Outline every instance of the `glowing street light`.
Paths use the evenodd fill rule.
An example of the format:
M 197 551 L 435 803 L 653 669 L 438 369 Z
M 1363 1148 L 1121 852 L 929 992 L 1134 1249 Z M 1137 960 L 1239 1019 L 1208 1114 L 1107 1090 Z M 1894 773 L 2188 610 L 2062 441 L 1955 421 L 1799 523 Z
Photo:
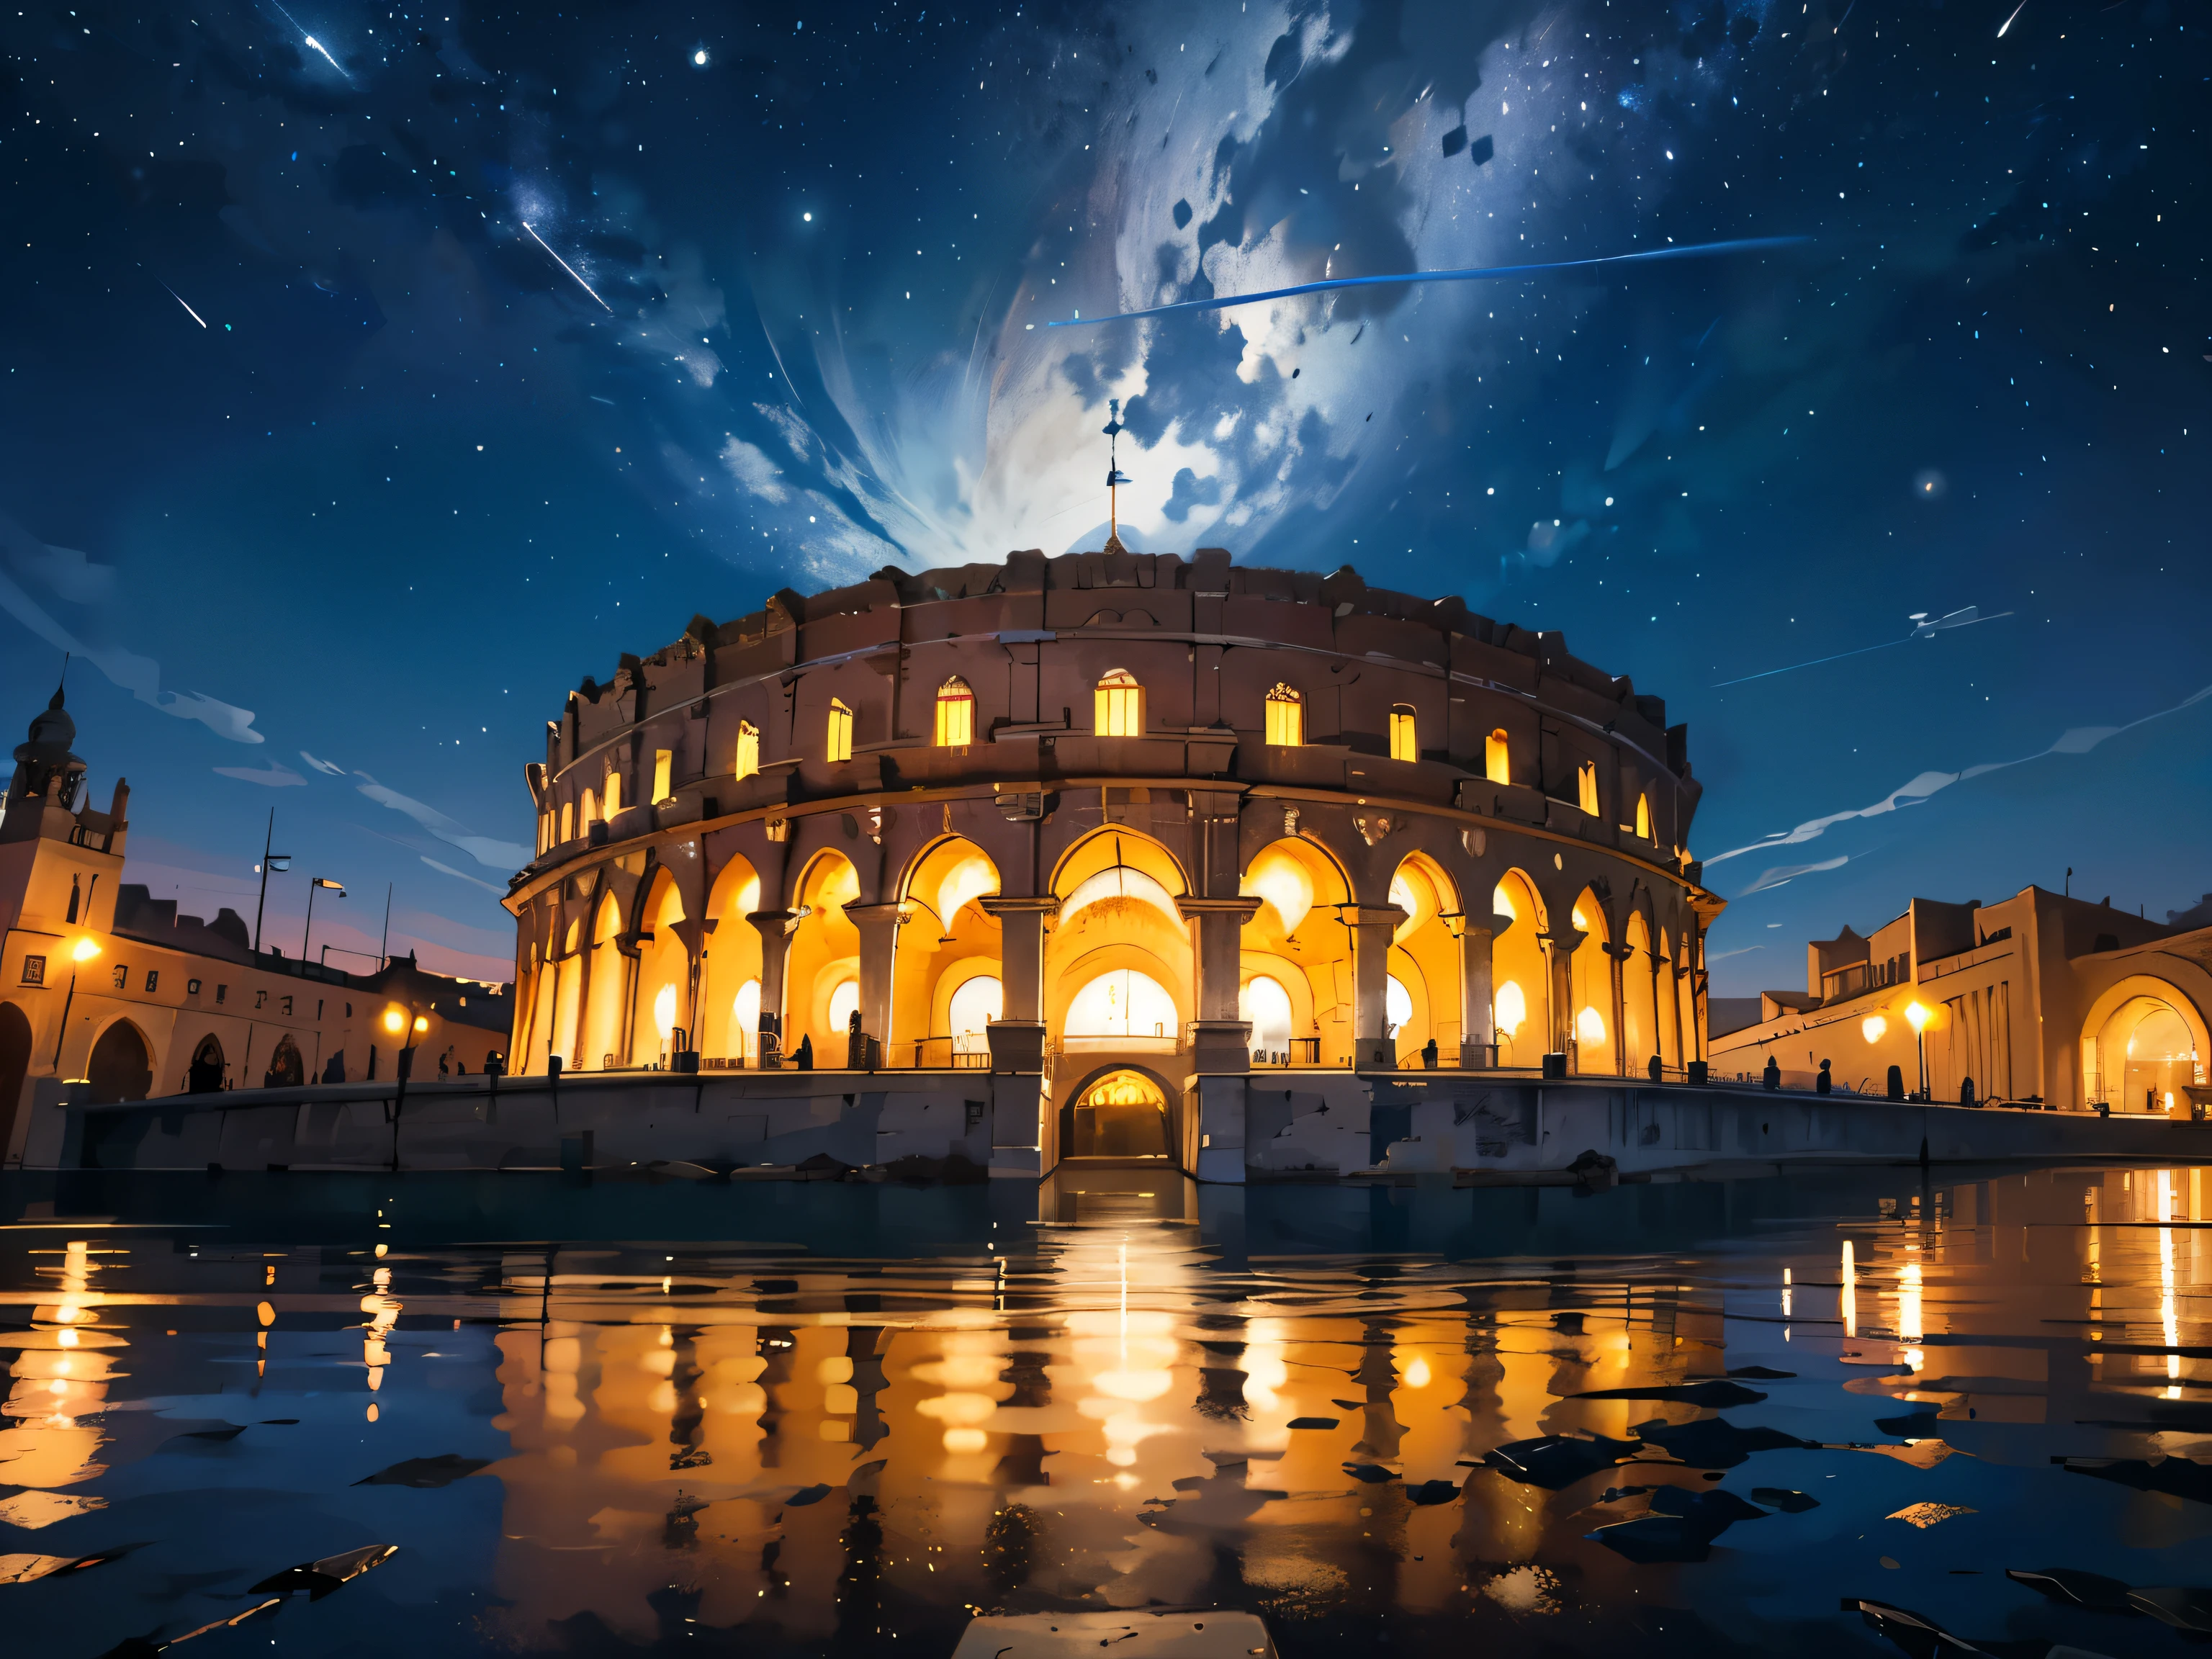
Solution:
M 1924 1029 L 1932 1017 L 1932 1011 L 1917 1000 L 1908 1005 L 1904 1012 L 1915 1034 L 1918 1063 L 1920 1098 L 1924 1101 L 1929 1098 L 1929 1088 L 1924 1043 Z
M 101 955 L 103 947 L 88 934 L 78 939 L 70 948 L 70 956 L 73 964 L 70 982 L 58 1031 L 53 1064 L 56 1073 L 59 1073 L 62 1051 L 72 1006 L 76 981 L 77 967 Z
M 325 878 L 315 878 L 311 881 L 301 958 L 304 963 L 309 957 L 309 940 L 311 937 L 313 905 L 317 890 L 333 890 L 342 900 L 347 896 L 346 891 L 340 883 Z

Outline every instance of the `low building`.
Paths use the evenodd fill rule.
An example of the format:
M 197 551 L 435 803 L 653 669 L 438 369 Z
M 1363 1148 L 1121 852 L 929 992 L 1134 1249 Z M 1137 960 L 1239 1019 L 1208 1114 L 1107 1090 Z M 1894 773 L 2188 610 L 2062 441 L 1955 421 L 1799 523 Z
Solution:
M 409 1036 L 426 1074 L 440 1064 L 475 1072 L 506 1045 L 511 1002 L 504 987 L 435 975 L 400 957 L 363 975 L 254 949 L 245 920 L 226 908 L 208 921 L 125 880 L 130 788 L 119 780 L 106 811 L 88 805 L 84 762 L 71 752 L 76 731 L 58 690 L 19 747 L 0 824 L 0 1145 L 10 1166 L 21 1163 L 25 1103 L 40 1079 L 82 1080 L 82 1102 L 116 1102 L 170 1095 L 388 1076 Z
M 1938 1100 L 2017 1103 L 2058 1109 L 2186 1114 L 2203 1091 L 2212 993 L 2212 925 L 2191 913 L 2164 924 L 2033 885 L 1996 904 L 1912 899 L 1904 914 L 1864 937 L 1847 927 L 1835 939 L 1808 943 L 1806 990 L 1763 992 L 1755 1018 L 1724 1031 L 1717 999 L 1710 1060 L 1714 1076 L 1758 1078 L 1772 1060 L 1786 1087 L 1811 1088 L 1825 1060 L 1837 1088 L 1884 1093 L 1893 1066 L 1905 1091 Z

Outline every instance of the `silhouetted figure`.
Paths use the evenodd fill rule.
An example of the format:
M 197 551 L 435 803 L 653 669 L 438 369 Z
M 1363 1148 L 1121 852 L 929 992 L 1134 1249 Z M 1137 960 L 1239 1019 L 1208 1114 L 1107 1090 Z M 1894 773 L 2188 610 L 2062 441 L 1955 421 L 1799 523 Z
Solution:
M 1960 1100 L 1961 1106 L 1972 1107 L 1978 1105 L 1974 1083 L 1971 1076 L 1962 1079 Z
M 441 1080 L 447 1080 L 451 1076 L 450 1066 L 453 1050 L 450 1047 L 447 1051 L 441 1053 L 439 1058 L 439 1074 Z
M 1439 1062 L 1439 1050 L 1437 1042 L 1432 1036 L 1424 1046 L 1420 1052 L 1424 1068 L 1430 1070 L 1437 1069 Z
M 1656 1085 L 1663 1081 L 1664 1069 L 1662 1059 L 1661 1055 L 1656 1054 L 1650 1057 L 1647 1069 L 1650 1080 Z
M 1886 1097 L 1891 1101 L 1902 1101 L 1906 1098 L 1901 1066 L 1893 1064 L 1887 1068 Z
M 1777 1060 L 1770 1055 L 1766 1062 L 1762 1079 L 1764 1088 L 1771 1091 L 1778 1091 L 1781 1086 L 1781 1073 Z
M 800 1044 L 793 1057 L 796 1069 L 808 1071 L 813 1069 L 814 1060 L 811 1033 L 802 1036 Z
M 1814 1091 L 1820 1095 L 1829 1095 L 1832 1089 L 1832 1082 L 1830 1060 L 1824 1059 L 1820 1061 L 1818 1073 L 1814 1085 Z

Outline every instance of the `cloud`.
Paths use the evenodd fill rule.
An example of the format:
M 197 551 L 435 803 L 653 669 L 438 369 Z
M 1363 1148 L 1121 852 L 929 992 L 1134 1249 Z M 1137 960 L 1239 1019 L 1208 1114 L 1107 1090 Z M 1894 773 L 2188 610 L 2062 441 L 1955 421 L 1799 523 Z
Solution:
M 2112 738 L 2212 699 L 2212 686 L 2207 686 L 2172 706 L 2120 726 L 2069 728 L 2044 750 L 2011 761 L 1978 763 L 1955 773 L 1924 771 L 1869 806 L 1835 812 L 1802 823 L 1786 833 L 1776 833 L 1759 842 L 1729 850 L 1703 860 L 1707 867 L 1747 854 L 1810 842 L 1838 823 L 1888 814 L 1904 807 L 1919 805 L 1954 784 L 2053 756 L 2087 754 Z M 1769 871 L 1746 892 L 1759 891 L 1762 886 L 1781 884 L 1766 879 L 1777 872 Z M 1783 878 L 1835 866 L 1807 866 L 1784 873 Z
M 166 691 L 161 687 L 161 670 L 159 662 L 115 646 L 90 645 L 50 613 L 16 579 L 33 583 L 68 604 L 89 605 L 106 599 L 113 591 L 114 568 L 92 563 L 82 551 L 46 544 L 4 514 L 0 514 L 0 608 L 55 649 L 91 661 L 111 682 L 161 712 L 201 723 L 229 741 L 256 745 L 266 739 L 252 728 L 254 712 L 194 692 Z
M 302 750 L 299 751 L 301 759 L 315 770 L 326 775 L 343 777 L 346 769 L 322 760 Z
M 1840 867 L 1848 862 L 1850 855 L 1846 854 L 1830 860 L 1814 863 L 1771 867 L 1762 872 L 1755 881 L 1735 896 L 1740 898 L 1783 885 L 1800 876 L 1827 871 Z
M 461 880 L 496 896 L 504 896 L 507 890 L 453 868 L 426 855 L 421 855 L 422 863 L 441 872 Z
M 305 787 L 306 778 L 279 762 L 272 762 L 264 769 L 238 767 L 218 767 L 212 769 L 217 775 L 240 781 L 276 787 L 297 786 Z
M 532 852 L 520 845 L 478 836 L 429 805 L 382 786 L 363 771 L 352 775 L 363 781 L 356 787 L 362 794 L 412 819 L 436 838 L 466 853 L 486 867 L 514 871 L 530 861 Z

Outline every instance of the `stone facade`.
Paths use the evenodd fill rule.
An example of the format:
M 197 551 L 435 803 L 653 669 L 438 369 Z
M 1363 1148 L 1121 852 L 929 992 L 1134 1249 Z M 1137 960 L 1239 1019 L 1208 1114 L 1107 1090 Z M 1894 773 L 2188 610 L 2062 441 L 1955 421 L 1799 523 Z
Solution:
M 1349 568 L 1328 576 L 1233 566 L 1226 551 L 1152 556 L 1107 551 L 878 577 L 823 594 L 776 593 L 763 611 L 725 624 L 698 617 L 680 640 L 572 693 L 529 775 L 538 848 L 507 900 L 518 921 L 514 1071 L 791 1066 L 990 1072 L 1040 1079 L 1037 1155 L 1164 1155 L 1194 1168 L 1200 1114 L 1178 1108 L 1207 1075 L 1555 1065 L 1584 1075 L 1678 1078 L 1703 1052 L 1701 936 L 1719 907 L 1684 851 L 1700 789 L 1662 702 L 1569 655 L 1563 637 L 1489 621 L 1464 605 L 1370 588 Z

